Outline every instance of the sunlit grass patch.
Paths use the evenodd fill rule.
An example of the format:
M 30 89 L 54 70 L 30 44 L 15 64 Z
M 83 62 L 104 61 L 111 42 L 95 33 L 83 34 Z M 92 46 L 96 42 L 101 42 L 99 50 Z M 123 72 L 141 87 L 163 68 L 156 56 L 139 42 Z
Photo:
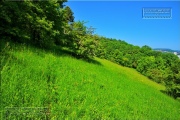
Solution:
M 83 60 L 79 60 L 67 55 L 56 55 L 53 53 L 31 47 L 29 47 L 17 45 L 8 51 L 9 61 L 4 66 L 1 72 L 2 110 L 3 111 L 5 107 L 43 107 L 48 108 L 49 112 L 47 116 L 52 119 L 63 119 L 67 118 L 72 119 L 145 119 L 179 119 L 180 109 L 180 103 L 160 92 L 165 87 L 151 81 L 137 72 L 135 70 L 120 66 L 111 62 L 97 58 L 94 59 L 101 64 L 97 64 L 89 63 Z

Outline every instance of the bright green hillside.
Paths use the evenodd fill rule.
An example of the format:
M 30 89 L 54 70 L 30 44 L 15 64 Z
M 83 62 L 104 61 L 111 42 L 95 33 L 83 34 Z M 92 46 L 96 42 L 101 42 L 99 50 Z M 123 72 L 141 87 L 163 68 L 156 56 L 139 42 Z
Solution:
M 47 107 L 49 110 L 46 117 L 53 119 L 60 119 L 64 118 L 75 119 L 79 118 L 87 120 L 88 119 L 139 119 L 143 120 L 148 119 L 161 119 L 180 120 L 180 103 L 172 98 L 160 92 L 164 87 L 153 82 L 132 69 L 120 66 L 111 62 L 97 58 L 93 62 L 89 62 L 77 59 L 67 55 L 62 52 L 57 53 L 49 52 L 30 47 L 22 46 L 10 47 L 6 46 L 7 51 L 1 59 L 4 66 L 1 72 L 1 79 L 2 101 L 1 112 L 5 114 L 5 107 Z M 11 119 L 16 116 L 16 118 L 20 116 L 27 120 L 28 115 L 26 116 L 21 114 L 13 115 L 8 114 L 7 118 Z M 33 115 L 29 114 L 29 118 L 35 116 L 34 118 L 40 119 L 44 115 Z

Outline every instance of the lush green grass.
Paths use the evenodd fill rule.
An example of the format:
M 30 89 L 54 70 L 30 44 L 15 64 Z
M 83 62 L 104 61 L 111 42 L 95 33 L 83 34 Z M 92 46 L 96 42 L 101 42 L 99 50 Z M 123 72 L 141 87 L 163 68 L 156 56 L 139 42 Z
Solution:
M 1 71 L 1 104 L 1 111 L 5 118 L 6 107 L 47 107 L 49 111 L 50 115 L 47 116 L 51 119 L 62 119 L 66 118 L 73 119 L 140 119 L 163 119 L 180 120 L 180 103 L 160 92 L 165 87 L 151 81 L 137 72 L 135 70 L 120 66 L 106 60 L 95 58 L 97 62 L 89 63 L 85 61 L 76 59 L 61 52 L 57 54 L 30 47 L 22 46 L 11 47 L 5 55 L 7 57 L 1 57 L 1 60 L 4 66 Z M 15 116 L 6 115 L 11 119 L 23 115 L 19 114 Z M 41 118 L 31 114 L 31 118 L 34 116 L 38 119 Z M 26 115 L 23 119 L 27 119 Z

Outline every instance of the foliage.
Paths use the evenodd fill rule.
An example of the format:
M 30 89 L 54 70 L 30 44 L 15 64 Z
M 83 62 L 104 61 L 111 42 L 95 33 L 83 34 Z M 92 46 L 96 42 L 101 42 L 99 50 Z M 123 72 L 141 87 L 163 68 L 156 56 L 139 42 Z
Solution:
M 40 2 L 35 2 L 27 1 L 21 2 L 1 1 L 1 5 L 0 10 L 2 11 L 0 17 L 1 23 L 3 26 L 1 27 L 2 33 L 1 31 L 3 37 L 10 36 L 12 40 L 18 42 L 26 42 L 34 44 L 41 47 L 48 47 L 48 46 L 53 44 L 53 40 L 52 37 L 54 33 L 53 28 L 53 22 L 49 17 L 49 12 L 45 12 L 48 10 L 46 9 L 54 8 L 50 11 L 53 12 L 57 7 L 57 3 L 48 1 Z
M 1 36 L 7 38 L 8 35 L 11 40 L 18 42 L 29 43 L 36 46 L 43 48 L 50 48 L 56 45 L 63 47 L 67 47 L 78 55 L 76 56 L 89 57 L 94 57 L 94 48 L 97 47 L 97 37 L 88 33 L 90 33 L 87 28 L 84 24 L 85 23 L 80 21 L 74 22 L 74 18 L 72 10 L 67 6 L 63 6 L 64 1 L 59 1 L 53 0 L 55 1 L 27 1 L 19 2 L 1 1 L 0 10 L 2 11 L 0 14 L 0 20 L 2 25 L 0 28 L 1 32 Z
M 167 87 L 166 92 L 175 98 L 180 97 L 179 94 L 180 78 L 179 80 L 180 66 L 180 59 L 175 55 L 171 53 L 162 53 L 157 51 L 153 51 L 150 47 L 146 45 L 142 47 L 134 46 L 125 42 L 120 40 L 112 39 L 101 37 L 100 42 L 102 50 L 97 51 L 96 55 L 101 58 L 103 58 L 107 59 L 111 61 L 127 67 L 131 67 L 136 69 L 139 72 L 156 82 L 159 83 L 166 85 Z
M 75 54 L 80 57 L 91 57 L 95 56 L 95 47 L 96 49 L 99 44 L 98 41 L 99 37 L 96 35 L 89 34 L 88 28 L 84 25 L 85 23 L 84 21 L 80 22 L 82 21 L 78 21 L 71 24 L 71 25 L 73 29 L 71 33 L 70 33 L 72 37 L 71 38 L 71 43 L 69 43 L 70 47 Z

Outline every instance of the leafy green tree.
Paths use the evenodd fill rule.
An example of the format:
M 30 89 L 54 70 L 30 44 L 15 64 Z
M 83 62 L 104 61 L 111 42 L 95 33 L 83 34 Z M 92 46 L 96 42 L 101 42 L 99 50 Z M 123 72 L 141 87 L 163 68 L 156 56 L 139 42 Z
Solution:
M 116 63 L 121 64 L 122 62 L 123 55 L 122 52 L 121 52 L 117 49 L 116 48 L 113 55 Z
M 59 23 L 61 25 L 60 9 L 64 1 L 25 1 L 19 2 L 5 1 L 1 1 L 0 8 L 1 11 L 0 16 L 0 20 L 2 25 L 0 28 L 1 32 L 1 36 L 5 37 L 8 36 L 11 40 L 19 42 L 25 42 L 33 44 L 40 47 L 46 47 L 50 46 L 54 44 L 54 37 L 61 31 L 61 27 L 57 27 Z
M 95 49 L 98 45 L 98 36 L 96 35 L 86 34 L 88 33 L 87 28 L 84 24 L 86 23 L 83 21 L 80 21 L 72 23 L 73 29 L 71 36 L 72 35 L 71 49 L 75 52 L 77 56 L 82 57 L 91 57 L 95 56 Z
M 146 45 L 144 46 L 142 46 L 140 52 L 146 55 L 150 55 L 152 49 L 148 46 Z
M 55 26 L 56 26 L 58 33 L 55 39 L 55 42 L 57 45 L 69 47 L 71 46 L 71 42 L 72 42 L 71 40 L 73 36 L 72 34 L 73 28 L 74 17 L 73 13 L 74 14 L 70 8 L 71 7 L 66 6 L 65 8 L 60 9 L 60 18 L 56 20 L 59 20 Z
M 146 72 L 149 70 L 147 69 L 152 69 L 156 67 L 155 62 L 155 57 L 153 56 L 148 56 L 150 57 L 145 57 L 141 58 L 138 62 L 137 70 L 143 74 L 146 75 Z

